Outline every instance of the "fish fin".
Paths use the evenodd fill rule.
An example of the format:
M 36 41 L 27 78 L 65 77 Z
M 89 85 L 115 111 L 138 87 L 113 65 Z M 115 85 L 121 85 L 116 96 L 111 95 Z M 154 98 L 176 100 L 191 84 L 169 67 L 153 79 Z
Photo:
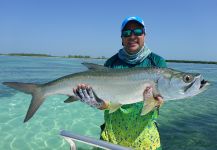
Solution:
M 43 102 L 45 100 L 44 93 L 41 89 L 41 88 L 40 84 L 25 83 L 15 82 L 4 82 L 3 84 L 20 91 L 25 93 L 30 94 L 32 95 L 32 99 L 27 112 L 26 116 L 24 120 L 24 122 L 26 122 L 32 117 Z
M 108 69 L 108 68 L 101 65 L 96 64 L 92 63 L 84 62 L 82 64 L 88 68 L 90 70 L 97 70 Z
M 158 102 L 155 98 L 156 96 L 160 95 L 157 89 L 156 88 L 155 84 L 151 83 L 146 83 L 145 86 L 143 95 L 144 105 L 142 110 L 141 115 L 145 115 L 151 111 L 157 106 Z
M 25 118 L 24 120 L 24 124 L 26 122 L 33 116 L 40 106 L 44 101 L 45 99 L 42 94 L 37 92 L 32 94 L 32 99 Z
M 32 94 L 39 85 L 40 87 L 40 84 L 25 83 L 17 82 L 3 82 L 3 84 L 11 88 L 18 90 L 27 94 Z
M 122 104 L 118 103 L 110 103 L 109 108 L 109 113 L 113 113 L 114 112 L 122 106 Z
M 79 100 L 80 99 L 75 96 L 70 96 L 63 102 L 65 103 L 69 103 L 74 102 Z
M 157 102 L 154 98 L 153 96 L 152 98 L 146 99 L 141 113 L 141 117 L 143 115 L 149 114 L 148 113 L 154 109 L 157 104 Z

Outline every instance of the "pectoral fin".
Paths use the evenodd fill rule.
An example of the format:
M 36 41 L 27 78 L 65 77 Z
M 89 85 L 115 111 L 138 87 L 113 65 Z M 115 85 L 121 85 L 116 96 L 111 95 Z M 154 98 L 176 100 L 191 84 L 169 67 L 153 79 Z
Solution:
M 143 95 L 144 105 L 142 110 L 141 115 L 145 115 L 149 113 L 151 111 L 158 105 L 158 101 L 155 98 L 160 95 L 156 88 L 154 84 L 147 84 L 149 83 L 145 84 L 145 89 Z
M 157 103 L 157 99 L 156 101 L 152 96 L 152 98 L 146 99 L 142 110 L 141 115 L 146 115 L 147 114 L 154 109 L 158 102 Z
M 63 102 L 65 103 L 69 103 L 74 102 L 80 100 L 75 96 L 70 96 Z
M 122 104 L 118 103 L 110 103 L 109 108 L 109 113 L 113 113 L 114 112 L 122 106 Z

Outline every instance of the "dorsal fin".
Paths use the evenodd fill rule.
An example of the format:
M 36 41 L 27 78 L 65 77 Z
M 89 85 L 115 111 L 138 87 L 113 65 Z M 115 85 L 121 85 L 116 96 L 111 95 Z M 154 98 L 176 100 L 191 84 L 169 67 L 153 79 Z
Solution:
M 90 70 L 98 70 L 105 69 L 108 68 L 101 65 L 96 64 L 92 63 L 85 62 L 81 63 L 88 68 Z

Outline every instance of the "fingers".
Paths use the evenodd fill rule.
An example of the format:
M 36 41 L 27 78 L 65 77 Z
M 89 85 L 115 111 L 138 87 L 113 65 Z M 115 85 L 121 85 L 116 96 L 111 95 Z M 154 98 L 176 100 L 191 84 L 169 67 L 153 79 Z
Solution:
M 91 101 L 95 101 L 93 102 L 97 101 L 97 97 L 98 98 L 94 92 L 92 88 L 93 87 L 88 86 L 90 85 L 84 84 L 79 84 L 78 83 L 77 88 L 73 88 L 73 92 L 76 96 L 80 98 L 82 102 L 90 103 L 94 103 Z
M 148 86 L 148 88 L 147 86 L 143 93 L 143 96 L 144 100 L 148 99 L 152 97 L 153 97 L 153 90 L 152 86 Z
M 76 89 L 85 89 L 90 88 L 90 86 L 86 84 L 78 84 Z
M 73 93 L 82 100 L 85 99 L 89 99 L 90 98 L 89 94 L 89 90 L 87 89 L 90 89 L 90 86 L 85 84 L 79 84 L 78 83 L 77 88 L 73 88 Z
M 87 91 L 90 97 L 90 98 L 94 98 L 94 95 L 93 90 L 90 86 L 88 89 L 87 87 Z
M 103 105 L 104 107 L 102 108 L 106 107 L 104 108 L 108 107 L 104 101 L 105 100 L 100 99 L 96 94 L 92 88 L 92 87 L 86 84 L 78 84 L 76 88 L 73 88 L 73 92 L 80 100 L 81 101 L 91 106 L 92 107 L 93 107 L 100 109 Z M 105 105 L 107 106 L 104 106 Z
M 163 97 L 154 90 L 152 86 L 147 86 L 144 91 L 143 94 L 144 101 L 150 99 L 151 98 L 155 98 L 153 99 L 157 101 L 156 107 L 160 107 L 164 102 Z
M 163 97 L 159 95 L 155 97 L 155 101 L 156 99 L 158 102 L 157 107 L 160 107 L 164 102 L 163 98 L 161 98 Z

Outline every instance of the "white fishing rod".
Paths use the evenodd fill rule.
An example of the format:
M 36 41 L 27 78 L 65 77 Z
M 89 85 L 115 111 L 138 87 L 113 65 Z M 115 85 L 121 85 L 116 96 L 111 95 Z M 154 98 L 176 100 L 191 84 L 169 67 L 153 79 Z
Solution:
M 62 130 L 60 133 L 61 137 L 62 135 L 63 137 L 70 145 L 70 150 L 76 150 L 76 146 L 74 142 L 75 141 L 76 141 L 87 144 L 87 145 L 91 145 L 92 146 L 101 148 L 107 150 L 132 150 L 131 148 L 125 147 L 118 145 L 114 144 L 101 140 L 99 140 L 89 137 L 76 134 L 73 133 L 68 131 Z

